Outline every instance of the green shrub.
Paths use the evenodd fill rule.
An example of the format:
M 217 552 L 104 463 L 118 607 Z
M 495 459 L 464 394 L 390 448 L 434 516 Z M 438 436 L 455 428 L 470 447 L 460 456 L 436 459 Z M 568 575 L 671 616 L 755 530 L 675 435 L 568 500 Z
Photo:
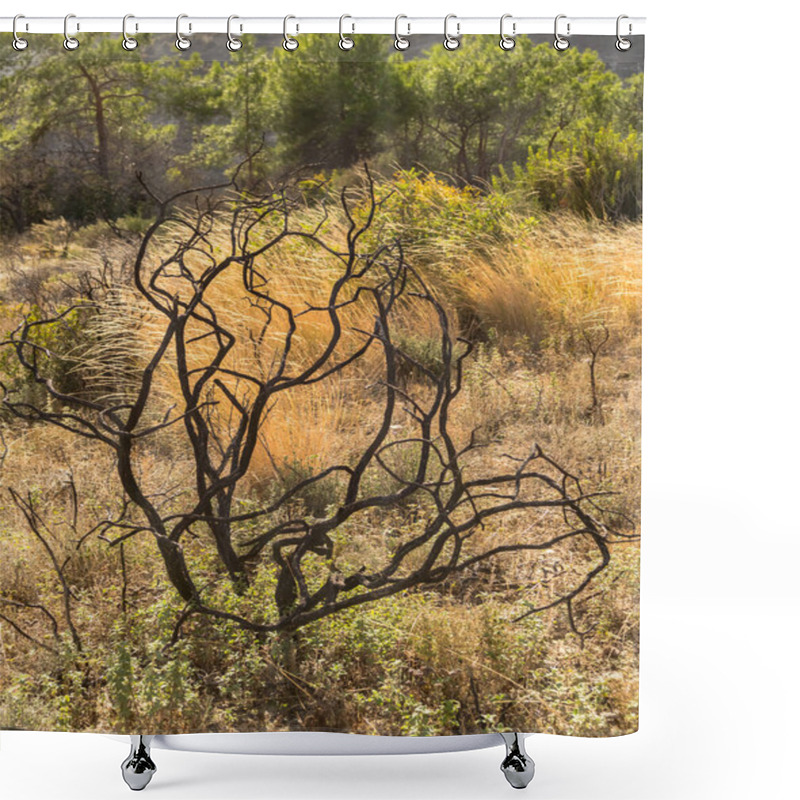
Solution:
M 85 333 L 86 321 L 94 309 L 88 308 L 68 310 L 60 320 L 43 324 L 33 324 L 27 338 L 38 350 L 37 361 L 42 374 L 51 379 L 56 390 L 65 394 L 79 393 L 86 389 L 81 373 L 82 353 L 90 344 Z M 33 374 L 20 362 L 15 347 L 6 344 L 0 351 L 0 379 L 9 393 L 9 399 L 13 402 L 28 403 L 39 408 L 49 408 L 53 402 L 46 389 L 34 379 Z M 26 316 L 29 323 L 37 323 L 45 318 L 45 313 L 35 305 Z M 30 361 L 33 349 L 29 346 L 24 349 L 25 358 Z
M 398 238 L 414 263 L 436 265 L 445 275 L 454 272 L 465 256 L 489 252 L 492 246 L 508 239 L 508 231 L 512 221 L 511 207 L 507 197 L 499 193 L 484 193 L 472 186 L 457 187 L 433 173 L 410 169 L 396 172 L 390 181 L 381 181 L 376 187 L 376 196 L 386 198 L 377 211 L 376 229 L 384 240 Z
M 505 173 L 493 182 L 495 189 L 506 193 L 518 192 L 527 203 L 535 202 L 545 211 L 567 210 L 589 217 L 611 220 L 640 218 L 642 210 L 642 135 L 633 131 L 623 134 L 607 128 L 585 130 L 565 140 L 549 154 L 546 150 L 530 151 L 525 166 L 515 165 L 512 177 Z

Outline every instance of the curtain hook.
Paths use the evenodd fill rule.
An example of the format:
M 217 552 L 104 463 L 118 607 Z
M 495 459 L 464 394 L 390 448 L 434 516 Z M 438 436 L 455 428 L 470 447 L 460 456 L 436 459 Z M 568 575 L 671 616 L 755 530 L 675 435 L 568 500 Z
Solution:
M 457 15 L 453 14 L 448 14 L 444 20 L 444 37 L 443 46 L 450 51 L 456 50 L 460 44 L 460 21 L 457 20 Z M 452 19 L 456 19 L 456 34 L 454 35 L 450 34 L 448 29 L 449 21 Z
M 514 37 L 516 34 L 516 23 L 512 21 L 512 32 L 510 36 L 505 33 L 504 28 L 505 20 L 513 18 L 511 14 L 503 14 L 500 19 L 500 40 L 499 44 L 500 48 L 506 51 L 512 50 L 515 46 L 516 43 Z
M 133 51 L 138 45 L 138 41 L 134 38 L 129 36 L 127 32 L 127 23 L 129 19 L 134 19 L 134 15 L 130 14 L 126 14 L 123 18 L 122 25 L 122 39 L 121 46 L 127 51 Z M 138 31 L 138 23 L 134 28 Z
M 233 20 L 240 18 L 235 15 L 228 16 L 227 27 L 227 35 L 228 39 L 226 46 L 229 51 L 234 52 L 242 48 L 243 44 L 241 39 L 232 34 L 231 24 Z M 240 27 L 240 33 L 241 31 L 241 25 Z
M 570 42 L 566 37 L 559 33 L 558 26 L 559 28 L 559 20 L 567 18 L 568 15 L 560 14 L 555 17 L 554 30 L 555 37 L 553 45 L 556 50 L 564 52 L 570 45 Z M 567 28 L 566 36 L 569 36 L 571 31 L 571 26 L 570 22 L 567 22 L 566 30 Z
M 78 48 L 79 42 L 76 38 L 71 36 L 68 31 L 69 20 L 76 18 L 76 14 L 67 14 L 64 19 L 64 38 L 63 45 L 66 50 L 73 51 Z M 76 23 L 76 33 L 79 27 Z
M 28 41 L 25 39 L 18 36 L 17 29 L 17 24 L 19 19 L 25 19 L 24 15 L 19 14 L 14 16 L 12 26 L 12 32 L 13 36 L 12 47 L 18 51 L 22 51 L 28 47 Z
M 340 17 L 339 24 L 339 37 L 340 35 L 339 46 L 341 50 L 349 50 L 353 48 L 355 43 L 351 38 L 345 36 L 343 32 L 343 24 L 345 19 L 352 19 L 351 15 L 345 14 Z M 355 24 L 351 23 L 352 32 L 354 32 Z
M 291 15 L 287 15 L 284 19 L 283 28 L 283 34 L 284 40 L 282 45 L 285 50 L 290 52 L 296 50 L 299 46 L 299 41 L 288 34 L 288 21 L 296 19 L 297 18 Z
M 407 37 L 410 36 L 410 23 L 407 23 L 407 32 L 406 37 L 401 36 L 399 32 L 399 21 L 402 19 L 408 19 L 406 15 L 398 15 L 395 19 L 395 37 L 394 46 L 396 50 L 401 51 L 407 50 L 411 43 Z
M 616 31 L 617 40 L 615 46 L 619 51 L 624 52 L 630 49 L 633 43 L 629 39 L 625 38 L 621 35 L 621 20 L 630 18 L 626 15 L 621 15 L 617 18 Z M 628 24 L 628 35 L 631 35 L 632 31 L 632 26 L 630 22 Z
M 191 47 L 191 40 L 182 34 L 180 28 L 181 20 L 188 18 L 188 14 L 179 14 L 176 19 L 176 40 L 175 45 L 178 50 L 185 51 Z M 191 22 L 189 25 L 189 30 L 191 33 Z

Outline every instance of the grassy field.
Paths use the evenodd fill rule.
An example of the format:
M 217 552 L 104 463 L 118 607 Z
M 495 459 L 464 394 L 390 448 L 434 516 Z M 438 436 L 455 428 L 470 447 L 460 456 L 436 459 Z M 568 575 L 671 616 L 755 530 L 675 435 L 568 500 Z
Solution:
M 183 603 L 167 580 L 151 537 L 137 536 L 114 548 L 90 531 L 119 507 L 119 490 L 108 450 L 44 424 L 28 424 L 2 413 L 0 431 L 0 728 L 174 733 L 203 731 L 340 730 L 362 733 L 423 735 L 516 729 L 586 736 L 616 735 L 636 730 L 638 710 L 638 540 L 621 538 L 612 548 L 612 563 L 571 606 L 525 614 L 586 569 L 587 550 L 579 541 L 543 552 L 514 552 L 477 565 L 456 582 L 410 591 L 341 612 L 290 633 L 252 633 L 232 623 L 193 616 L 172 640 Z M 638 534 L 640 465 L 641 227 L 638 223 L 609 224 L 564 214 L 525 216 L 439 182 L 405 176 L 376 228 L 381 235 L 407 237 L 407 257 L 440 298 L 456 331 L 474 343 L 451 426 L 462 444 L 476 427 L 487 444 L 474 467 L 500 467 L 504 454 L 538 444 L 593 491 L 611 492 L 603 503 L 621 531 Z M 70 356 L 62 379 L 104 386 L 107 397 L 124 397 L 159 335 L 158 321 L 131 286 L 128 274 L 144 221 L 129 217 L 113 233 L 100 224 L 73 230 L 61 220 L 48 221 L 13 241 L 0 260 L 0 333 L 5 339 L 22 314 L 66 307 L 91 277 L 106 276 L 98 313 L 69 327 L 71 337 L 46 344 Z M 239 502 L 244 509 L 264 503 L 304 476 L 363 448 L 382 407 L 380 398 L 366 390 L 380 367 L 370 357 L 360 362 L 356 373 L 285 394 L 268 416 Z M 374 509 L 336 532 L 337 558 L 365 564 L 379 563 L 395 537 L 417 525 L 420 508 Z M 272 601 L 277 573 L 265 566 L 243 596 L 229 590 L 214 550 L 202 536 L 185 540 L 185 553 L 220 608 L 252 610 Z M 300 243 L 269 252 L 274 291 L 313 302 L 330 282 L 331 262 Z M 251 346 L 259 322 L 231 282 L 217 284 L 213 300 L 239 338 L 233 364 L 250 370 L 268 367 L 280 334 Z M 161 436 L 139 462 L 150 483 L 178 489 L 192 479 L 189 454 L 177 433 Z M 436 366 L 435 319 L 411 303 L 398 335 L 420 363 Z M 497 519 L 475 535 L 495 545 L 515 540 L 549 521 L 520 512 Z M 325 332 L 320 318 L 305 315 L 292 356 L 298 365 L 313 357 Z M 27 384 L 8 347 L 0 355 L 2 383 L 44 403 L 39 387 Z M 304 514 L 321 515 L 335 498 L 336 486 L 320 482 L 297 498 Z M 175 402 L 177 376 L 164 372 L 155 390 L 163 410 Z M 33 501 L 41 523 L 35 536 L 10 491 Z M 348 330 L 368 327 L 368 313 L 355 303 L 344 319 Z M 346 221 L 333 214 L 324 235 L 340 236 Z M 401 377 L 408 388 L 419 379 L 412 370 Z

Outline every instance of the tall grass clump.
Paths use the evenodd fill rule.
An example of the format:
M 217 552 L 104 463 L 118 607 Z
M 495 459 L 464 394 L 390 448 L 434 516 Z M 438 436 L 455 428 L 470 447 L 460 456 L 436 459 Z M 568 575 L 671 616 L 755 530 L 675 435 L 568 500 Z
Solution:
M 485 331 L 494 330 L 501 335 L 526 338 L 535 349 L 560 336 L 572 335 L 586 327 L 600 323 L 620 328 L 637 327 L 640 321 L 641 265 L 641 227 L 634 223 L 612 227 L 585 222 L 573 216 L 560 215 L 521 236 L 508 246 L 496 249 L 488 256 L 476 256 L 466 262 L 461 279 L 452 286 L 456 304 L 467 311 Z

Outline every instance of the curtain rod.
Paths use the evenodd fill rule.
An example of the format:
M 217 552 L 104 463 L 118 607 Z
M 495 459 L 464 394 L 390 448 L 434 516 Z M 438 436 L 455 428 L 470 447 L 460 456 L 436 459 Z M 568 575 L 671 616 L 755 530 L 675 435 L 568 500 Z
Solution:
M 313 17 L 309 16 L 269 17 L 233 16 L 230 23 L 228 17 L 205 17 L 186 14 L 179 17 L 157 17 L 128 15 L 125 29 L 130 36 L 147 33 L 180 33 L 185 36 L 202 33 L 227 34 L 229 30 L 238 36 L 249 34 L 300 34 L 307 33 L 378 34 L 410 36 L 419 35 L 443 35 L 447 29 L 451 35 L 500 34 L 500 17 L 461 17 L 450 14 L 447 21 L 442 17 L 400 16 L 396 17 L 366 17 L 345 15 L 341 17 Z M 14 17 L 0 17 L 0 32 L 11 32 L 15 30 L 18 35 L 43 34 L 122 33 L 123 27 L 122 17 L 91 17 L 71 14 L 64 17 L 30 17 L 18 15 L 14 26 Z M 559 15 L 557 25 L 561 36 L 586 35 L 618 35 L 618 21 L 616 17 L 574 17 Z M 556 17 L 518 17 L 504 14 L 503 27 L 506 35 L 555 34 Z M 642 35 L 645 31 L 645 17 L 622 16 L 619 31 L 623 36 Z

